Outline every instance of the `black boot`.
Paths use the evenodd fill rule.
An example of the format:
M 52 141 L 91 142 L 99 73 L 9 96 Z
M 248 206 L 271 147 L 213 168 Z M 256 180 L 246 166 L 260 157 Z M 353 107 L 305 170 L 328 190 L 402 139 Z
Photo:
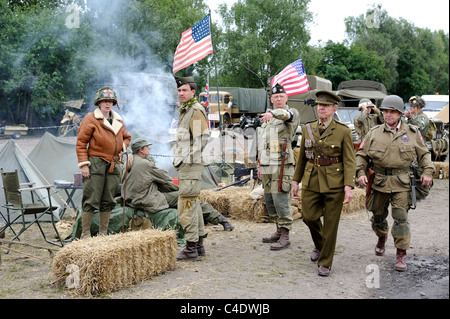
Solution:
M 205 250 L 203 243 L 203 238 L 204 237 L 200 236 L 198 242 L 196 243 L 196 247 L 198 254 L 198 256 L 204 256 L 206 255 Z
M 179 254 L 178 253 L 177 260 L 184 260 L 197 261 L 198 259 L 197 242 L 187 242 L 186 246 Z
M 221 217 L 222 221 L 219 223 L 224 227 L 224 231 L 231 231 L 235 228 L 222 214 Z

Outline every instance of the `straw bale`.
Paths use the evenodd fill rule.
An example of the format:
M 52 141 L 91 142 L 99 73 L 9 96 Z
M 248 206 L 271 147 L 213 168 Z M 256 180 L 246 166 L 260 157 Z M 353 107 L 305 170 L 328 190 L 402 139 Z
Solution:
M 436 168 L 435 172 L 433 176 L 435 179 L 439 178 L 439 173 L 441 169 L 442 171 L 442 178 L 445 179 L 449 179 L 449 162 L 434 162 L 435 168 Z
M 264 200 L 262 197 L 258 199 L 254 199 L 249 195 L 252 191 L 252 187 L 244 187 L 232 186 L 219 191 L 209 190 L 202 190 L 199 199 L 210 204 L 215 209 L 223 215 L 251 221 L 257 221 L 262 217 L 268 215 Z
M 94 237 L 75 241 L 67 245 L 58 252 L 52 262 L 52 274 L 53 282 L 59 286 L 71 289 L 76 294 L 90 297 L 105 293 L 110 293 L 171 270 L 175 269 L 177 243 L 176 238 L 176 232 L 172 230 L 163 231 L 156 229 L 149 229 L 140 231 L 133 231 L 106 236 Z
M 349 204 L 344 204 L 342 210 L 342 214 L 354 213 L 359 210 L 366 207 L 366 190 L 361 188 L 355 187 L 352 191 L 352 200 Z

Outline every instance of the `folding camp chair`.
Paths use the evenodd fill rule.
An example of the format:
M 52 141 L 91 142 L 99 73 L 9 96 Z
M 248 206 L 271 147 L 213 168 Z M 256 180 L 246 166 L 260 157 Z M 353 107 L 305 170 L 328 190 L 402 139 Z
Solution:
M 54 185 L 48 185 L 36 187 L 30 187 L 35 183 L 24 183 L 20 184 L 17 170 L 13 172 L 5 172 L 1 168 L 1 172 L 6 203 L 2 207 L 6 208 L 6 217 L 0 212 L 6 224 L 0 228 L 0 234 L 8 228 L 15 234 L 11 240 L 20 240 L 19 236 L 30 227 L 34 224 L 37 224 L 45 241 L 51 244 L 63 247 L 64 243 L 60 236 L 55 224 L 57 222 L 53 213 L 58 207 L 52 206 L 50 193 L 50 189 Z M 51 216 L 50 221 L 55 231 L 59 242 L 50 240 L 46 236 L 42 228 L 41 224 L 43 216 Z M 35 202 L 33 193 L 39 189 L 47 189 L 49 206 L 39 202 Z M 32 203 L 23 203 L 22 198 L 22 194 L 30 191 Z M 22 227 L 16 234 L 12 226 L 15 222 L 21 223 Z M 26 221 L 26 216 L 31 216 L 31 220 Z M 30 186 L 28 187 L 20 188 L 24 186 Z

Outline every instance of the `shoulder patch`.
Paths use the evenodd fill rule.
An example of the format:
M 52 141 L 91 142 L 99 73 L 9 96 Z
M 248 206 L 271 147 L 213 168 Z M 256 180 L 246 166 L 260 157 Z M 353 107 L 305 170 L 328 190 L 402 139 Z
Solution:
M 408 124 L 411 130 L 411 131 L 416 132 L 418 131 L 418 128 L 415 126 L 411 124 Z

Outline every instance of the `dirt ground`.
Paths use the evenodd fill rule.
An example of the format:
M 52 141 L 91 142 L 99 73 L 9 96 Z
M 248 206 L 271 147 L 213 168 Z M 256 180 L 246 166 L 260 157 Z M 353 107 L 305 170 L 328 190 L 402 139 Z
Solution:
M 388 238 L 386 253 L 382 258 L 374 255 L 376 238 L 370 226 L 370 213 L 364 211 L 343 215 L 340 224 L 336 252 L 330 277 L 317 276 L 317 265 L 309 260 L 313 245 L 309 232 L 302 220 L 296 220 L 290 233 L 291 247 L 282 251 L 269 251 L 269 244 L 261 243 L 261 238 L 272 233 L 275 226 L 269 223 L 256 223 L 229 218 L 235 228 L 232 232 L 224 232 L 221 226 L 207 226 L 208 236 L 205 242 L 207 255 L 197 262 L 177 262 L 174 270 L 128 288 L 99 296 L 102 299 L 319 299 L 449 299 L 449 179 L 437 180 L 428 198 L 418 204 L 418 208 L 410 211 L 409 218 L 412 231 L 411 248 L 407 251 L 408 270 L 404 272 L 394 271 L 395 251 L 392 236 Z M 79 299 L 84 297 L 74 295 L 70 290 L 53 285 L 50 280 L 51 260 L 47 251 L 18 245 L 11 246 L 22 253 L 12 252 L 2 255 L 0 270 L 0 299 L 40 298 L 61 299 Z M 43 241 L 36 226 L 24 233 L 23 242 L 58 249 Z M 12 232 L 6 231 L 6 239 Z M 48 232 L 50 225 L 45 225 Z M 390 227 L 393 221 L 389 218 Z

